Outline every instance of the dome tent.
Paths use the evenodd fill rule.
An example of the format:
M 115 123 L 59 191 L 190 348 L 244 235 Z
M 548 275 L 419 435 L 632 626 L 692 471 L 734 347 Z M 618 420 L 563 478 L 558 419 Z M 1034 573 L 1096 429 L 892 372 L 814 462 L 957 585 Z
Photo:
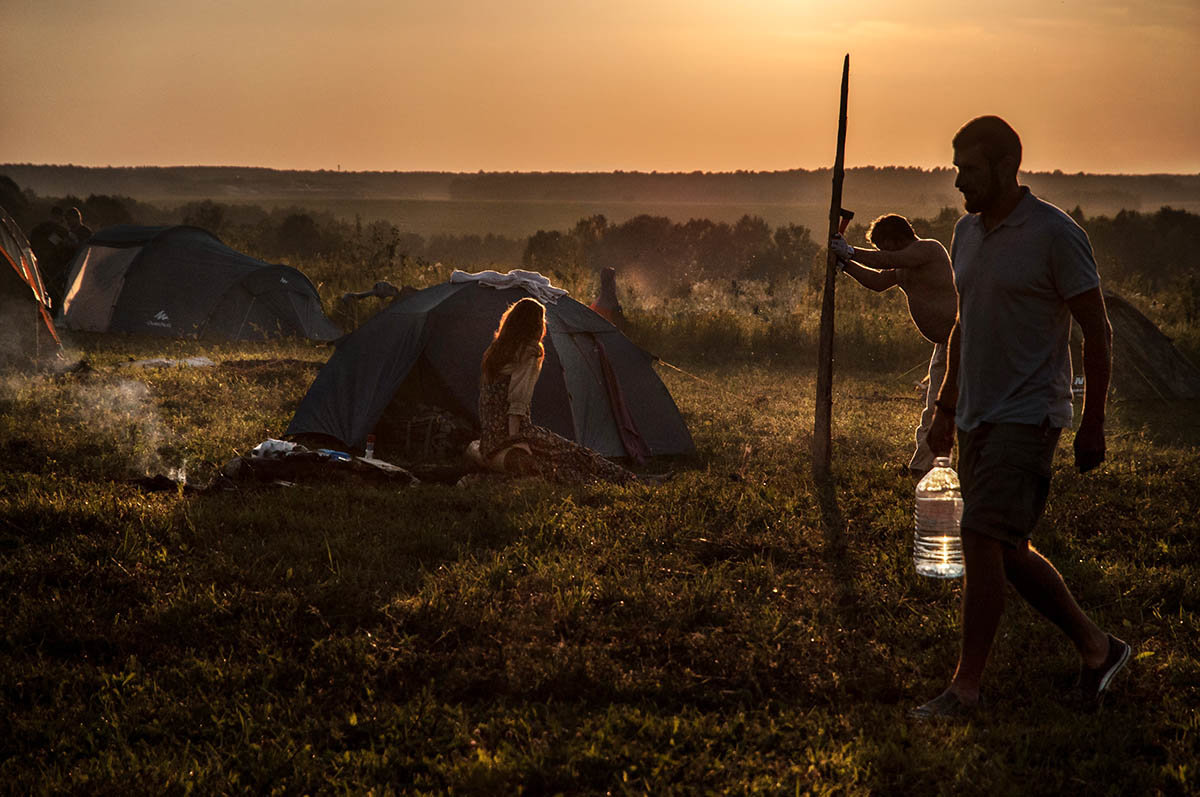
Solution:
M 203 229 L 188 226 L 154 227 L 119 225 L 96 232 L 80 250 L 68 270 L 67 288 L 58 321 L 60 327 L 76 331 L 132 332 L 171 337 L 201 337 L 234 340 L 260 340 L 283 336 L 297 336 L 325 342 L 340 337 L 341 331 L 323 313 L 315 288 L 299 270 L 283 265 L 270 264 L 234 250 Z
M 1110 386 L 1112 398 L 1124 400 L 1183 400 L 1200 398 L 1200 371 L 1154 323 L 1125 298 L 1105 289 L 1104 299 L 1113 334 L 1112 345 L 1112 368 Z M 1082 332 L 1077 323 L 1072 322 L 1072 355 L 1076 381 L 1082 384 Z
M 61 346 L 51 320 L 51 301 L 46 291 L 31 245 L 19 227 L 4 209 L 0 208 L 0 271 L 5 275 L 0 278 L 0 361 L 14 360 L 19 361 L 38 360 L 45 345 L 57 355 Z
M 434 404 L 478 425 L 480 362 L 506 307 L 531 294 L 519 287 L 499 289 L 474 282 L 447 282 L 412 294 L 385 308 L 344 339 L 305 395 L 285 435 L 322 435 L 353 449 L 361 448 L 398 394 L 406 401 Z M 692 440 L 677 407 L 652 366 L 653 358 L 592 310 L 565 295 L 547 306 L 546 358 L 533 397 L 531 412 L 534 422 L 607 456 L 670 455 L 694 451 Z

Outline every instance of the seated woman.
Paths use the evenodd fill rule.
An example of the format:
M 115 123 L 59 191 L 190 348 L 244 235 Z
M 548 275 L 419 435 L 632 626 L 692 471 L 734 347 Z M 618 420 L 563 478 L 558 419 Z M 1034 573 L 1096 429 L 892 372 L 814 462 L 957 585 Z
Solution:
M 537 475 L 561 483 L 579 483 L 594 480 L 603 480 L 622 483 L 636 479 L 635 474 L 591 450 L 532 423 L 530 416 L 530 405 L 544 356 L 545 306 L 531 298 L 523 298 L 512 305 L 503 315 L 493 341 L 482 359 L 479 413 L 481 426 L 480 453 L 489 469 L 525 475 Z

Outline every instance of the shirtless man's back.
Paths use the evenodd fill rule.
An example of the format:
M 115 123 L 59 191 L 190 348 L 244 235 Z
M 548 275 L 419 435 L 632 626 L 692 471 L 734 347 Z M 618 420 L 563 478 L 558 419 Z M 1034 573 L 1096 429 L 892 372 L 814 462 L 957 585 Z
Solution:
M 915 435 L 915 450 L 908 467 L 914 475 L 922 475 L 932 467 L 933 456 L 924 440 L 934 413 L 933 403 L 945 372 L 946 343 L 957 316 L 957 300 L 950 258 L 944 246 L 936 240 L 918 238 L 907 219 L 890 213 L 875 220 L 868 231 L 868 238 L 878 249 L 854 248 L 838 237 L 830 244 L 843 264 L 843 272 L 868 288 L 879 292 L 898 285 L 906 297 L 910 314 L 920 333 L 934 345 L 929 368 L 929 382 L 925 408 Z

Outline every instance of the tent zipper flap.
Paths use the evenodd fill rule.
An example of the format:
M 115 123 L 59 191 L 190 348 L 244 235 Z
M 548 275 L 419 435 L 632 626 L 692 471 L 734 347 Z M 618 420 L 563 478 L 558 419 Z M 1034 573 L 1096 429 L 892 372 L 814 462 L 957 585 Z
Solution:
M 609 397 L 618 433 L 628 455 L 638 464 L 644 464 L 650 457 L 652 453 L 636 424 L 628 407 L 615 370 L 602 343 L 593 336 L 593 340 L 604 377 L 603 381 Z

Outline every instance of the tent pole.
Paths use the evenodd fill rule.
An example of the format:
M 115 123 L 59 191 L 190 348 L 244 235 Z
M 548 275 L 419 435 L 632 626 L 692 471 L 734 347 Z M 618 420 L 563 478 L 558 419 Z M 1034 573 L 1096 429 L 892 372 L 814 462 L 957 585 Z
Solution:
M 235 339 L 240 340 L 247 321 L 256 301 L 257 297 L 256 295 L 252 295 L 251 301 L 248 307 L 245 315 L 240 325 Z

